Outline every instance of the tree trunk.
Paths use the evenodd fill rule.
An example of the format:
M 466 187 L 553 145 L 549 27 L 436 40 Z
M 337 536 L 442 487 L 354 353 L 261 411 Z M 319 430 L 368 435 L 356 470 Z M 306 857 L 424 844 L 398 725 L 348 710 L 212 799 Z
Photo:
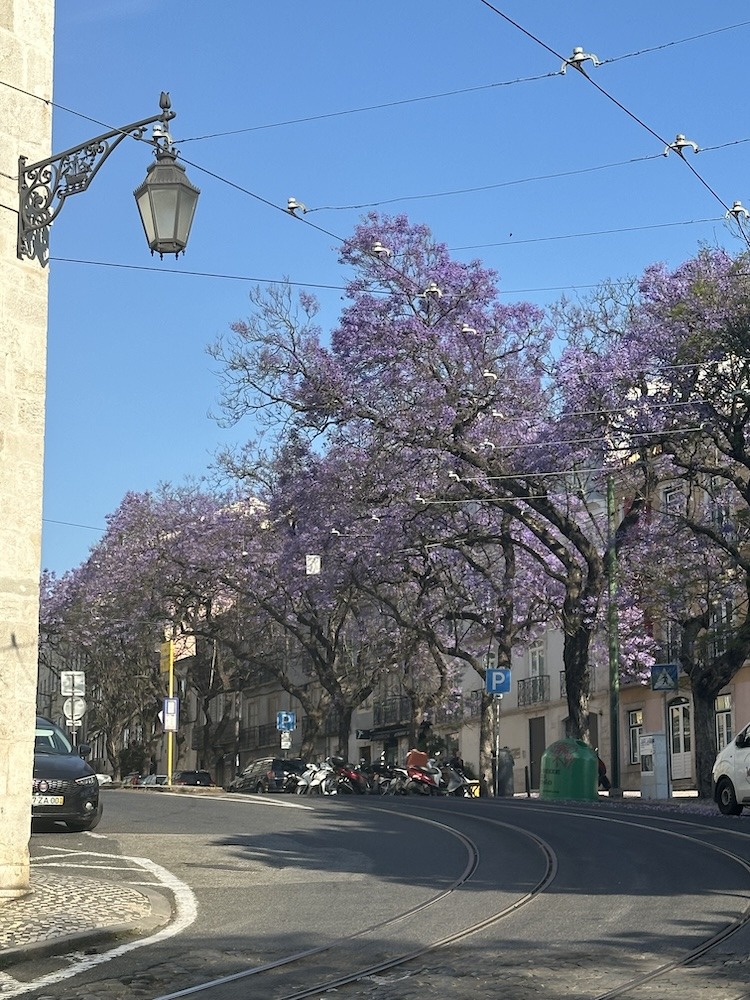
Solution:
M 591 636 L 589 628 L 579 623 L 571 632 L 566 630 L 564 638 L 563 658 L 564 662 L 570 733 L 571 738 L 589 742 L 589 727 L 588 718 L 590 683 L 589 660 L 589 651 Z
M 349 739 L 351 731 L 351 722 L 353 710 L 350 706 L 339 710 L 338 745 L 337 753 L 344 757 L 348 762 L 348 751 Z
M 483 690 L 481 705 L 479 778 L 482 783 L 486 781 L 489 794 L 494 796 L 495 783 L 494 779 L 495 759 L 495 697 Z
M 717 692 L 710 688 L 697 684 L 693 691 L 695 755 L 696 761 L 696 782 L 699 798 L 711 798 L 713 793 L 712 770 L 717 753 L 715 723 L 715 701 Z

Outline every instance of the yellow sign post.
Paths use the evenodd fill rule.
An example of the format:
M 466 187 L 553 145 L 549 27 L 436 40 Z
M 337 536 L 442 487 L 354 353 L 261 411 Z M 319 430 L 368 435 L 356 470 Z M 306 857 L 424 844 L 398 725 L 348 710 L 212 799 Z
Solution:
M 160 645 L 160 668 L 162 673 L 168 673 L 168 696 L 170 699 L 174 698 L 174 642 L 170 640 Z M 170 787 L 172 783 L 173 769 L 174 732 L 170 730 L 167 733 L 167 783 Z

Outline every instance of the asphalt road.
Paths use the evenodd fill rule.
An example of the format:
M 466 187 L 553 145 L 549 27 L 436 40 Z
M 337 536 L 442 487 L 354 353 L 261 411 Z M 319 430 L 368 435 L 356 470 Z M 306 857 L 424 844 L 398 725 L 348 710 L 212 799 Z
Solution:
M 750 871 L 729 855 L 750 856 L 749 823 L 718 817 L 687 817 L 607 804 L 569 807 L 524 800 L 324 799 L 310 803 L 293 796 L 209 796 L 109 790 L 105 796 L 105 819 L 85 843 L 91 850 L 117 858 L 144 857 L 168 870 L 185 892 L 172 901 L 187 918 L 179 934 L 46 990 L 36 1000 L 148 998 L 195 995 L 209 1000 L 293 996 L 307 985 L 332 979 L 344 967 L 389 954 L 397 947 L 418 952 L 425 944 L 459 932 L 512 905 L 512 913 L 437 953 L 422 954 L 409 965 L 370 976 L 356 985 L 339 987 L 336 996 L 402 1000 L 408 997 L 493 997 L 528 998 L 597 997 L 640 970 L 654 969 L 710 936 L 750 903 Z M 670 997 L 734 1000 L 750 990 L 749 941 L 745 930 L 729 939 L 685 975 L 677 974 L 631 996 Z M 272 983 L 259 976 L 227 980 L 228 976 L 351 937 L 350 949 L 322 966 L 303 961 Z M 32 852 L 69 843 L 67 834 L 44 832 L 32 837 Z M 33 976 L 42 975 L 53 959 L 36 961 Z M 194 995 L 190 990 L 200 983 L 214 984 Z M 547 876 L 543 893 L 528 899 Z

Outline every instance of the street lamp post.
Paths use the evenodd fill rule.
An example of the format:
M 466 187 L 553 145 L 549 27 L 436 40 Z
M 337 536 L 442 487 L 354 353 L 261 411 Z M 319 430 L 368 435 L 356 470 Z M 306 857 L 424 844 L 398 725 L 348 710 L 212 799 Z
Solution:
M 189 182 L 183 166 L 176 162 L 177 154 L 167 125 L 175 116 L 168 93 L 162 92 L 160 99 L 160 113 L 110 131 L 46 159 L 28 165 L 24 156 L 19 157 L 19 202 L 17 254 L 19 258 L 37 259 L 44 267 L 49 261 L 49 230 L 67 198 L 87 190 L 102 164 L 127 135 L 141 141 L 148 126 L 154 124 L 152 140 L 157 160 L 148 169 L 146 179 L 134 193 L 151 253 L 174 253 L 177 257 L 186 247 L 200 191 Z

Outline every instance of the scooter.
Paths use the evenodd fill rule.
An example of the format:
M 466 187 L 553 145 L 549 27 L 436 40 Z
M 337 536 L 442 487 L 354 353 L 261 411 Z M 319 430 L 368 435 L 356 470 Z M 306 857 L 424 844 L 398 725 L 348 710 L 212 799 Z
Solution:
M 319 769 L 318 765 L 311 762 L 307 766 L 302 774 L 298 778 L 295 788 L 295 793 L 299 795 L 309 794 L 310 786 L 313 779 Z
M 396 766 L 390 768 L 388 776 L 383 776 L 380 786 L 381 794 L 395 795 L 398 794 L 407 794 L 407 785 L 410 780 L 407 769 Z
M 357 770 L 367 783 L 369 790 L 372 794 L 385 794 L 394 778 L 394 770 L 388 761 L 384 750 L 378 760 L 368 765 L 362 759 Z
M 406 767 L 408 778 L 405 788 L 407 792 L 418 793 L 430 795 L 439 794 L 444 791 L 442 771 L 434 758 L 428 758 L 426 754 L 412 749 L 406 756 Z
M 469 781 L 461 770 L 454 768 L 444 764 L 441 768 L 443 783 L 441 790 L 445 794 L 459 797 L 471 796 L 471 786 Z
M 348 793 L 367 794 L 371 790 L 365 774 L 361 770 L 349 763 L 342 756 L 336 755 L 329 758 L 338 776 L 337 786 L 339 791 L 346 794 Z
M 336 794 L 338 790 L 337 774 L 332 764 L 330 759 L 327 759 L 317 766 L 317 770 L 309 784 L 308 794 L 322 794 L 329 795 Z

